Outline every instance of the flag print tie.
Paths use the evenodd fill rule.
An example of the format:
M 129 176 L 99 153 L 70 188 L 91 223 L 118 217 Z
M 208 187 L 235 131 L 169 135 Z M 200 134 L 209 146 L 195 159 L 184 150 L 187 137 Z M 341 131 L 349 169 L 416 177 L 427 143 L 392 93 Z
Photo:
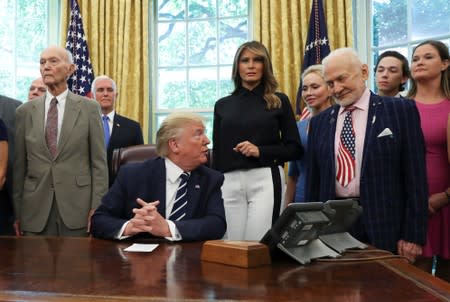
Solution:
M 348 185 L 355 176 L 355 135 L 353 125 L 352 116 L 352 112 L 356 109 L 355 107 L 345 108 L 346 114 L 344 120 L 343 127 L 341 132 L 338 152 L 337 157 L 337 161 L 336 178 L 339 183 L 344 187 Z

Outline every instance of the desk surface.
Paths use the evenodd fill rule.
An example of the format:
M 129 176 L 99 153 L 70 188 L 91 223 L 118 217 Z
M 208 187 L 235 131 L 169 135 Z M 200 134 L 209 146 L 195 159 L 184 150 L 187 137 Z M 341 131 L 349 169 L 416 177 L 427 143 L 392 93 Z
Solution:
M 450 301 L 450 284 L 433 277 L 398 259 L 357 263 L 340 263 L 316 262 L 303 267 L 288 259 L 275 260 L 272 265 L 251 269 L 247 269 L 200 261 L 201 243 L 168 244 L 163 242 L 153 253 L 127 253 L 122 250 L 131 244 L 87 238 L 26 238 L 0 237 L 0 301 L 147 301 L 172 301 L 176 300 L 193 301 L 215 300 L 272 301 L 401 301 Z

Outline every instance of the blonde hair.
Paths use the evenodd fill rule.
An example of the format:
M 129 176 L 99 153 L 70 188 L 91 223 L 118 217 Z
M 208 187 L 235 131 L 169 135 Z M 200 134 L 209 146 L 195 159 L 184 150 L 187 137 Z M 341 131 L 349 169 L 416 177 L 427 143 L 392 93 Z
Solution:
M 185 127 L 190 124 L 197 123 L 204 124 L 204 118 L 197 114 L 189 112 L 175 112 L 168 115 L 162 123 L 156 134 L 156 151 L 159 156 L 164 157 L 168 157 L 168 143 L 169 139 L 179 137 Z
M 268 110 L 269 109 L 281 108 L 281 101 L 279 97 L 275 94 L 278 84 L 273 73 L 272 62 L 271 64 L 270 56 L 265 46 L 261 43 L 257 41 L 251 41 L 243 44 L 239 47 L 235 55 L 234 60 L 232 72 L 232 79 L 234 83 L 235 89 L 232 94 L 236 93 L 242 86 L 242 80 L 239 73 L 239 63 L 241 55 L 244 50 L 248 50 L 254 54 L 262 58 L 264 67 L 261 82 L 264 87 L 264 93 L 263 97 L 266 102 Z
M 328 87 L 325 81 L 323 73 L 323 65 L 319 64 L 314 64 L 316 65 L 311 65 L 303 72 L 301 76 L 302 80 L 308 75 L 313 73 L 319 75 L 323 80 L 325 85 L 328 89 Z M 334 105 L 335 103 L 335 101 L 333 97 L 329 96 L 328 99 L 328 103 L 329 101 L 330 105 Z

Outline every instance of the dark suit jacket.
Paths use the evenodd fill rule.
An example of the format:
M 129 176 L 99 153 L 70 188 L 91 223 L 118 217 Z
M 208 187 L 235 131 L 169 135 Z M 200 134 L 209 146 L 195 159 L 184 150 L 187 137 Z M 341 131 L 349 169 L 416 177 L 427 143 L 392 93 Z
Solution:
M 15 109 L 20 106 L 22 102 L 0 95 L 0 117 L 7 127 L 8 139 L 8 164 L 6 181 L 4 186 L 0 193 L 0 235 L 12 235 L 13 233 L 12 223 L 14 222 L 14 216 L 12 196 L 13 192 L 12 183 L 13 161 L 15 152 L 14 149 L 14 135 L 15 129 L 14 125 L 15 119 Z
M 107 150 L 107 157 L 109 176 L 109 187 L 113 184 L 114 180 L 112 176 L 112 168 L 111 164 L 112 158 L 112 154 L 114 149 L 136 145 L 144 144 L 143 138 L 142 131 L 139 123 L 120 115 L 116 113 L 114 117 L 112 132 Z
M 362 235 L 364 230 L 370 243 L 381 249 L 396 251 L 397 241 L 401 239 L 422 245 L 425 243 L 427 220 L 427 202 L 428 198 L 425 165 L 425 149 L 418 111 L 413 101 L 406 99 L 383 97 L 371 94 L 365 138 L 361 170 L 360 187 L 360 203 L 363 208 L 363 215 L 351 231 L 358 239 L 364 239 Z M 311 119 L 308 141 L 306 197 L 306 201 L 325 201 L 335 198 L 335 139 L 336 123 L 339 107 L 335 105 Z M 377 137 L 386 128 L 391 129 L 392 135 Z
M 124 165 L 119 171 L 117 178 L 110 190 L 103 198 L 101 204 L 92 217 L 92 234 L 96 237 L 113 239 L 125 222 L 131 219 L 134 215 L 132 209 L 139 207 L 135 199 L 140 198 L 147 202 L 160 201 L 158 212 L 165 218 L 166 206 L 166 175 L 165 162 L 163 158 L 158 158 L 139 163 Z M 223 236 L 226 230 L 226 225 L 221 188 L 224 178 L 222 174 L 202 165 L 192 171 L 188 181 L 188 202 L 186 215 L 184 219 L 174 222 L 184 241 L 219 239 Z

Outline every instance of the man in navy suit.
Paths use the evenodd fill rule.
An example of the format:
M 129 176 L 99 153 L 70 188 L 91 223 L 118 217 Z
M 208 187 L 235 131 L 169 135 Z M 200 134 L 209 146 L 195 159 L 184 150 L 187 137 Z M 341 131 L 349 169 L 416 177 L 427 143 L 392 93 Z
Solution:
M 412 261 L 423 252 L 421 246 L 425 244 L 427 215 L 427 185 L 424 154 L 425 150 L 418 112 L 414 102 L 410 100 L 378 96 L 370 92 L 365 83 L 368 77 L 368 67 L 360 61 L 355 51 L 348 48 L 334 50 L 323 61 L 324 77 L 338 105 L 333 106 L 311 119 L 308 144 L 307 167 L 306 200 L 323 202 L 331 199 L 357 197 L 363 209 L 362 217 L 352 226 L 351 232 L 356 238 L 369 243 L 378 248 L 395 252 L 406 257 Z M 348 154 L 345 162 L 355 163 L 354 166 L 339 164 L 344 154 Z M 345 125 L 349 125 L 344 133 L 348 136 L 340 138 Z M 355 139 L 349 148 L 351 137 Z M 347 114 L 351 123 L 345 121 Z
M 114 109 L 115 101 L 118 95 L 117 89 L 115 81 L 105 75 L 102 75 L 95 78 L 92 84 L 91 90 L 94 97 L 100 105 L 102 113 L 102 120 L 104 123 L 104 128 L 106 127 L 105 122 L 108 126 L 109 136 L 106 147 L 109 178 L 109 186 L 111 186 L 114 180 L 112 176 L 112 168 L 111 163 L 113 150 L 118 148 L 131 146 L 135 145 L 139 145 L 144 143 L 140 124 L 133 120 L 127 118 L 116 113 Z
M 206 167 L 209 140 L 205 134 L 205 128 L 201 117 L 191 113 L 173 113 L 166 118 L 157 133 L 156 141 L 159 157 L 142 163 L 129 164 L 122 167 L 114 183 L 107 194 L 103 198 L 101 204 L 94 214 L 92 220 L 92 234 L 96 237 L 111 239 L 121 239 L 140 234 L 162 237 L 174 241 L 182 240 L 187 241 L 217 239 L 222 238 L 226 230 L 226 223 L 221 188 L 224 178 L 222 174 Z M 184 207 L 180 208 L 185 214 L 181 219 L 170 219 L 176 206 L 177 191 L 182 187 L 182 174 L 187 172 L 189 176 L 187 182 L 187 202 Z

